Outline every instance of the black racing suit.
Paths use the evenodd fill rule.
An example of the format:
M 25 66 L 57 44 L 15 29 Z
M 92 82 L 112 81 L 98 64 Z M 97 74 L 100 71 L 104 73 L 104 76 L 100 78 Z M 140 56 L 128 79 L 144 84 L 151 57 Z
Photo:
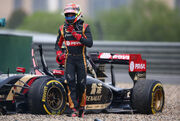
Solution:
M 84 24 L 84 22 L 83 20 L 79 20 L 73 25 L 77 33 L 82 35 L 81 39 L 78 42 L 72 35 L 70 32 L 66 31 L 68 27 L 68 25 L 65 21 L 65 23 L 59 30 L 57 40 L 55 45 L 55 49 L 57 50 L 61 49 L 61 48 L 63 41 L 65 41 L 66 51 L 67 51 L 66 55 L 65 68 L 65 78 L 67 79 L 68 85 L 67 87 L 68 91 L 68 95 L 69 105 L 71 109 L 76 108 L 84 107 L 86 104 L 86 77 L 87 73 L 86 56 L 86 46 L 90 48 L 93 44 L 91 32 L 88 24 Z

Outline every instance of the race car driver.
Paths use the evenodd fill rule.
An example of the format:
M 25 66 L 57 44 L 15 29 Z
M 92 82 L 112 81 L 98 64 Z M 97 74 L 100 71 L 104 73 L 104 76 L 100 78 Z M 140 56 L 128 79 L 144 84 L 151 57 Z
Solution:
M 72 112 L 69 116 L 76 117 L 74 116 L 84 117 L 84 114 L 86 102 L 86 77 L 87 73 L 86 56 L 86 47 L 92 47 L 93 44 L 91 32 L 88 24 L 85 24 L 83 20 L 81 19 L 82 15 L 80 8 L 78 5 L 72 3 L 65 5 L 64 13 L 65 17 L 65 21 L 64 25 L 61 25 L 58 32 L 57 40 L 55 46 L 57 56 L 60 57 L 60 55 L 62 55 L 61 49 L 63 42 L 65 42 L 66 50 L 65 71 L 65 77 L 67 81 L 67 85 L 69 106 Z

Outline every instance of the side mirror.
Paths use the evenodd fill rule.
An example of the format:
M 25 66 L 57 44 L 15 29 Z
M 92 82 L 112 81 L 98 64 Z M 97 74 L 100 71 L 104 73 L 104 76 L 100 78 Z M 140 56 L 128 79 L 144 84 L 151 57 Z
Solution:
M 18 67 L 17 66 L 16 71 L 24 74 L 26 70 L 26 69 L 22 67 Z

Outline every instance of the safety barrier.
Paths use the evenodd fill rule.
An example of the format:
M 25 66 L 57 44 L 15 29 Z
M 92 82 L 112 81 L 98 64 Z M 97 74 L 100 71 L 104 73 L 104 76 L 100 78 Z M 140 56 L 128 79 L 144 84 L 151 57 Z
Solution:
M 94 46 L 91 48 L 87 48 L 87 53 L 89 52 L 96 51 L 103 52 L 120 53 L 141 54 L 143 59 L 147 59 L 147 72 L 150 73 L 162 73 L 167 74 L 165 73 L 172 74 L 180 74 L 180 43 L 176 42 L 178 43 L 172 42 L 173 43 L 167 42 L 132 42 L 134 41 L 128 42 L 100 41 L 94 41 Z M 55 43 L 50 41 L 46 42 L 34 41 L 34 47 L 36 51 L 37 49 L 37 44 L 42 44 L 43 46 L 45 57 L 47 64 L 50 69 L 57 68 L 58 66 L 56 63 L 55 58 L 56 56 L 54 46 Z M 115 68 L 116 71 L 128 72 L 128 66 L 122 65 L 116 65 Z M 40 63 L 39 61 L 39 57 L 37 56 L 38 63 Z M 37 50 L 35 54 L 38 55 Z
M 29 73 L 31 60 L 31 53 L 32 37 L 30 36 L 17 35 L 9 34 L 1 34 L 0 32 L 0 73 L 17 73 L 16 71 L 16 67 L 21 66 L 19 67 L 24 67 L 26 68 L 26 72 Z

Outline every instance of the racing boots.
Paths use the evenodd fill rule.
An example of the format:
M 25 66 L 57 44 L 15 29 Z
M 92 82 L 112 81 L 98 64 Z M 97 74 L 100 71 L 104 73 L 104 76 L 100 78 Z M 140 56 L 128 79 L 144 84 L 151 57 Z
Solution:
M 71 114 L 70 112 L 69 117 L 74 117 L 78 116 L 78 113 L 76 109 L 74 108 L 72 109 L 71 110 Z
M 84 114 L 85 112 L 84 108 L 79 108 L 79 112 L 78 117 L 84 118 Z
M 71 113 L 67 116 L 72 117 L 78 117 L 76 116 L 83 118 L 84 116 L 85 111 L 84 108 L 79 108 L 78 112 L 74 107 L 72 110 L 71 108 Z

